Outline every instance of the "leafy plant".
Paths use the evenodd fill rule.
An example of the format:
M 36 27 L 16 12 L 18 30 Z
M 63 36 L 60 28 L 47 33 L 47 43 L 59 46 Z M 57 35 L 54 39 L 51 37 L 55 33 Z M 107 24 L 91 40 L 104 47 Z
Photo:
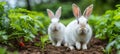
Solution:
M 48 25 L 50 21 L 49 20 L 42 12 L 29 11 L 25 9 L 19 8 L 15 9 L 11 9 L 8 7 L 4 7 L 7 6 L 6 3 L 2 2 L 0 2 L 0 11 L 3 13 L 0 13 L 0 42 L 1 44 L 5 44 L 10 46 L 12 47 L 16 47 L 14 46 L 16 43 L 11 43 L 13 42 L 17 42 L 18 45 L 19 44 L 21 43 L 24 44 L 23 42 L 29 41 L 33 41 L 33 37 L 34 39 L 37 34 L 38 36 L 38 32 L 40 35 L 44 35 L 48 32 L 46 32 L 47 29 L 46 28 Z
M 9 54 L 12 53 L 6 50 L 8 49 L 5 48 L 0 47 L 0 54 Z M 19 52 L 15 51 L 11 54 L 19 54 L 17 53 Z
M 114 10 L 110 10 L 106 11 L 106 12 L 103 16 L 97 17 L 91 17 L 93 18 L 89 20 L 92 20 L 88 22 L 92 25 L 93 25 L 94 30 L 95 34 L 95 37 L 103 40 L 108 40 L 108 45 L 106 47 L 106 53 L 110 54 L 113 48 L 117 50 L 117 52 L 119 52 L 120 46 L 120 5 L 117 5 L 118 9 Z
M 48 35 L 44 36 L 43 35 L 40 39 L 41 43 L 41 48 L 44 49 L 45 44 L 46 46 L 46 41 L 48 41 Z
M 10 11 L 8 16 L 11 21 L 10 20 L 10 25 L 13 30 L 13 34 L 17 34 L 16 35 L 20 36 L 24 36 L 24 37 L 26 41 L 29 40 L 33 40 L 30 38 L 34 38 L 35 37 L 35 33 L 36 35 L 39 30 L 42 34 L 46 34 L 44 33 L 45 31 L 45 27 L 48 23 L 50 21 L 46 21 L 46 23 L 45 20 L 46 20 L 44 14 L 35 12 L 32 12 L 25 9 L 16 9 L 14 10 L 15 9 L 11 10 Z M 15 35 L 11 35 L 13 36 Z
M 0 48 L 0 54 L 5 54 L 6 53 L 6 49 L 4 48 Z
M 45 36 L 41 36 L 40 39 L 39 37 L 40 41 L 35 43 L 34 45 L 40 47 L 43 51 L 45 46 L 46 46 L 48 39 L 48 35 L 43 35 Z

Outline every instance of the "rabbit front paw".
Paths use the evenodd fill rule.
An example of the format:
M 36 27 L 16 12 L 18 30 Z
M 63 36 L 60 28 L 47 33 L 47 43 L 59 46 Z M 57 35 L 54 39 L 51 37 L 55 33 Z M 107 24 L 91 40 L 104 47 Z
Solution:
M 55 43 L 53 41 L 52 45 L 55 46 Z
M 63 45 L 66 47 L 69 45 L 66 43 Z
M 79 49 L 80 51 L 81 46 L 82 45 L 78 42 L 76 42 L 76 45 L 75 45 L 78 51 Z
M 69 46 L 70 50 L 74 50 L 75 48 L 73 46 Z
M 87 44 L 83 44 L 82 47 L 83 50 L 87 49 Z
M 62 41 L 58 41 L 56 45 L 57 47 L 61 46 Z

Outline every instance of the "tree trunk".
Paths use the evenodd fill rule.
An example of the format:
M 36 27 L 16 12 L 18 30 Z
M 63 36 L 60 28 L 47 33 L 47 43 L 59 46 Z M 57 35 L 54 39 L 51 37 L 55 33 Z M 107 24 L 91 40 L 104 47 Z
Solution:
M 27 6 L 27 10 L 33 10 L 31 8 L 30 1 L 31 0 L 26 0 Z

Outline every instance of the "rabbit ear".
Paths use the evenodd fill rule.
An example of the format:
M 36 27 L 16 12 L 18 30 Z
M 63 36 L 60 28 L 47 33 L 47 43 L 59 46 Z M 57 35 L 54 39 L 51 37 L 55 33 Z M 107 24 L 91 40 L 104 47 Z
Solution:
M 93 4 L 92 4 L 86 8 L 83 14 L 83 17 L 84 15 L 87 19 L 91 14 L 93 9 Z
M 52 19 L 54 17 L 54 13 L 49 9 L 47 9 L 48 16 Z
M 55 16 L 56 18 L 60 18 L 61 14 L 61 7 L 59 7 L 56 12 Z
M 81 12 L 79 8 L 76 4 L 72 4 L 73 13 L 76 18 L 79 18 L 81 16 Z

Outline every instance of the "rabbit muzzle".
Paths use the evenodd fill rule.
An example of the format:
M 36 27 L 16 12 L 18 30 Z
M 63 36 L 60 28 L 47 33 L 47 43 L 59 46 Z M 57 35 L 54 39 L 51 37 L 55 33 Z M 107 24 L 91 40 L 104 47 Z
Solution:
M 54 33 L 56 31 L 58 31 L 57 27 L 55 26 L 53 29 Z
M 82 27 L 80 35 L 85 35 L 86 34 L 86 30 L 87 29 L 83 28 Z

